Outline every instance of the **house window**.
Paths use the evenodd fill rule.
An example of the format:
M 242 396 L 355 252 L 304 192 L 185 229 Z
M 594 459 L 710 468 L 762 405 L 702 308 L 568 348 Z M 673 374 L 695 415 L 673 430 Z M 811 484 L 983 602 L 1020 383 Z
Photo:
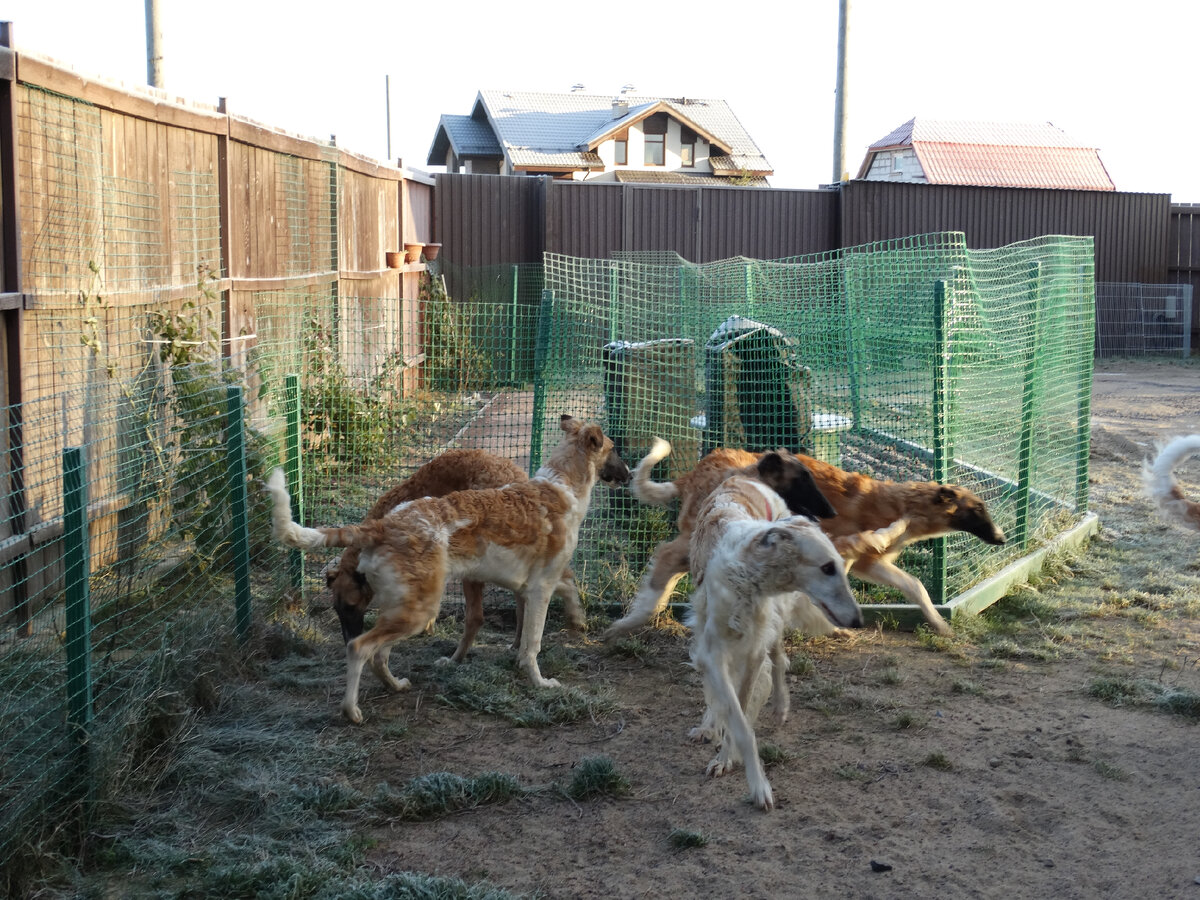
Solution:
M 665 140 L 667 128 L 667 118 L 665 113 L 656 113 L 645 120 L 643 124 L 644 146 L 644 164 L 648 166 L 665 166 Z
M 616 140 L 614 143 L 614 163 L 617 165 L 626 165 L 628 161 L 627 154 L 627 140 Z
M 695 154 L 696 134 L 690 129 L 685 127 L 681 127 L 681 146 L 680 150 L 681 164 L 684 167 L 694 167 L 695 163 Z

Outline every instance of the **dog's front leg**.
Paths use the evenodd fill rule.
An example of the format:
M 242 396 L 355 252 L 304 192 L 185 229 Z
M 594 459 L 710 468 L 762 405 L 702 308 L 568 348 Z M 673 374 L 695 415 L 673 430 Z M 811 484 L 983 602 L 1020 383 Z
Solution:
M 409 678 L 396 679 L 390 671 L 389 661 L 392 644 L 384 645 L 374 652 L 370 660 L 372 670 L 383 684 L 394 692 L 400 692 L 408 690 L 411 686 Z
M 919 606 L 929 626 L 938 633 L 945 636 L 953 636 L 953 629 L 937 611 L 922 582 L 886 560 L 868 557 L 860 560 L 853 565 L 852 573 L 866 581 L 900 590 L 909 601 Z
M 573 573 L 570 569 L 565 569 L 552 594 L 563 600 L 566 620 L 568 630 L 576 635 L 582 635 L 586 630 L 586 621 Z
M 545 678 L 541 675 L 537 660 L 541 645 L 552 585 L 545 583 L 543 578 L 528 585 L 524 591 L 524 617 L 521 627 L 521 642 L 517 661 L 520 668 L 525 671 L 531 682 L 537 687 L 557 688 L 561 686 L 558 680 Z
M 729 677 L 727 661 L 718 648 L 714 655 L 711 640 L 698 658 L 704 661 L 702 669 L 706 690 L 716 720 L 723 724 L 726 737 L 718 754 L 708 765 L 706 773 L 713 777 L 730 772 L 736 755 L 744 763 L 752 803 L 765 811 L 772 809 L 774 804 L 772 791 L 758 756 L 756 739 L 752 728 L 746 718 Z M 758 668 L 762 665 L 763 656 L 756 654 Z

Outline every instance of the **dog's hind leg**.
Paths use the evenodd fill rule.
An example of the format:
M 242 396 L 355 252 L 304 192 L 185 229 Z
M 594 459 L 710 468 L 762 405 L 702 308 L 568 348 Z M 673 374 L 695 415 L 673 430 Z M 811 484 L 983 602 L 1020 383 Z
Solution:
M 461 662 L 465 657 L 484 621 L 483 602 L 483 583 L 474 581 L 464 580 L 462 586 L 464 601 L 464 628 L 462 637 L 454 653 L 449 657 L 443 657 L 438 660 L 438 665 Z
M 935 632 L 945 636 L 951 636 L 954 630 L 937 611 L 922 582 L 884 559 L 867 557 L 857 561 L 852 568 L 852 574 L 866 581 L 900 590 L 909 601 L 919 606 L 926 621 Z
M 405 690 L 409 685 L 408 679 L 396 680 L 387 667 L 391 644 L 418 633 L 437 612 L 445 585 L 445 576 L 436 575 L 420 585 L 394 586 L 394 596 L 382 595 L 377 589 L 381 610 L 374 627 L 347 644 L 347 675 L 346 690 L 341 707 L 344 716 L 353 724 L 361 724 L 363 717 L 358 704 L 358 696 L 362 671 L 368 660 L 379 678 L 393 690 Z
M 649 567 L 642 579 L 627 614 L 608 628 L 602 637 L 606 641 L 626 635 L 647 623 L 665 608 L 673 589 L 683 575 L 687 573 L 689 542 L 685 536 L 681 535 L 659 547 L 654 554 Z

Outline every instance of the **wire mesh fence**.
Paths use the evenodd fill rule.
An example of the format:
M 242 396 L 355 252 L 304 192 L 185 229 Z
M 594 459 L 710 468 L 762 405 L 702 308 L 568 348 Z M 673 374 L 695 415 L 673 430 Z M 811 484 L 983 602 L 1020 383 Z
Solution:
M 657 478 L 685 472 L 709 446 L 788 447 L 885 478 L 957 480 L 986 498 L 999 525 L 1017 537 L 1002 553 L 958 537 L 924 544 L 907 564 L 938 600 L 962 589 L 1077 518 L 1086 506 L 1087 415 L 1092 355 L 1091 239 L 1046 238 L 992 251 L 968 251 L 960 234 L 929 236 L 784 261 L 729 260 L 700 266 L 670 258 L 593 260 L 548 255 L 543 266 L 480 272 L 446 270 L 424 280 L 419 300 L 343 296 L 335 282 L 253 294 L 254 330 L 232 350 L 221 345 L 227 307 L 200 282 L 192 299 L 117 308 L 70 304 L 29 311 L 35 331 L 54 340 L 37 359 L 56 389 L 7 412 L 22 425 L 24 451 L 0 532 L 0 581 L 9 600 L 0 651 L 0 861 L 117 791 L 159 736 L 207 696 L 186 659 L 253 633 L 250 626 L 289 611 L 340 641 L 333 616 L 321 616 L 324 557 L 274 547 L 256 479 L 283 462 L 301 519 L 314 524 L 358 521 L 377 497 L 434 455 L 453 446 L 486 449 L 534 471 L 557 439 L 556 418 L 566 412 L 602 422 L 632 464 L 658 435 L 675 446 Z M 615 606 L 628 599 L 651 549 L 672 530 L 667 511 L 641 509 L 624 493 L 598 486 L 573 566 L 586 603 Z
M 1156 284 L 1096 282 L 1096 355 L 1100 357 L 1125 356 L 1155 356 L 1188 358 L 1191 353 L 1191 334 L 1193 287 L 1187 284 Z

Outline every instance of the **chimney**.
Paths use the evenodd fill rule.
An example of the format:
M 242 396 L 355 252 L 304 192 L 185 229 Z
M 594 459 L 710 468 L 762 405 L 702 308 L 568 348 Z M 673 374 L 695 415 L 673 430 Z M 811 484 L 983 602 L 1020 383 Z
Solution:
M 612 119 L 616 120 L 623 117 L 628 114 L 629 106 L 627 99 L 623 96 L 613 99 L 612 106 Z

